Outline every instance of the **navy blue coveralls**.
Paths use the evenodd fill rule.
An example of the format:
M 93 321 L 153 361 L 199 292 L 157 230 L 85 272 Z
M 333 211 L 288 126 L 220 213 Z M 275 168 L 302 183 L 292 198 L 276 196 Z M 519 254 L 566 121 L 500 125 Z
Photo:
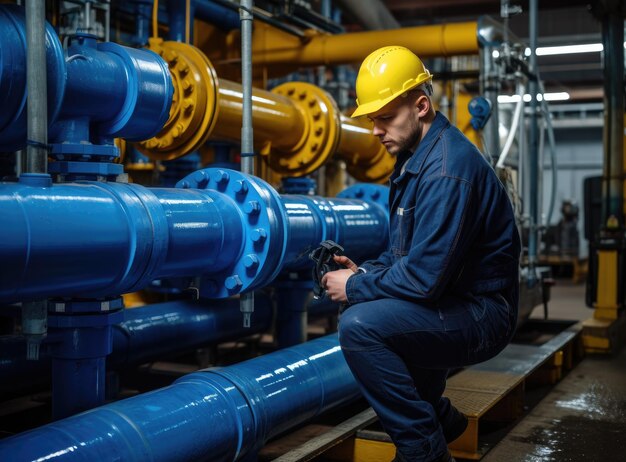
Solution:
M 347 280 L 346 291 L 349 307 L 341 316 L 339 324 L 339 340 L 347 362 L 367 399 L 404 458 L 411 461 L 433 461 L 442 456 L 447 450 L 442 431 L 452 413 L 449 400 L 442 397 L 449 369 L 485 361 L 500 352 L 510 340 L 516 325 L 518 302 L 520 241 L 511 204 L 504 188 L 492 168 L 472 143 L 441 114 L 437 113 L 432 125 L 414 152 L 399 156 L 391 179 L 390 202 L 390 248 L 377 259 L 361 264 L 365 273 L 357 272 Z

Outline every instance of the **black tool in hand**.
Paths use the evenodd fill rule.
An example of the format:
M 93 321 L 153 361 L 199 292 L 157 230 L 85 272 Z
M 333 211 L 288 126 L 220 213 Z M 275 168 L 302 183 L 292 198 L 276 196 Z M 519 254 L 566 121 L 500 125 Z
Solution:
M 314 250 L 309 254 L 309 258 L 315 262 L 312 273 L 312 277 L 314 284 L 313 292 L 316 299 L 322 298 L 325 294 L 325 289 L 321 284 L 322 279 L 325 274 L 330 271 L 334 271 L 342 268 L 342 266 L 335 262 L 333 257 L 337 255 L 342 255 L 344 250 L 343 247 L 331 240 L 326 240 L 321 242 L 319 247 Z

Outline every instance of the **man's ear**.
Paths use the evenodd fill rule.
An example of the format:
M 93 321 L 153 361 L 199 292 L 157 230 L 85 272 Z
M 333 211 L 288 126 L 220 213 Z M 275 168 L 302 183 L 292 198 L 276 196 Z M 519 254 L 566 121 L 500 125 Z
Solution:
M 430 99 L 426 96 L 422 94 L 416 99 L 415 103 L 415 107 L 418 113 L 418 117 L 425 117 L 429 112 L 431 108 L 431 103 Z

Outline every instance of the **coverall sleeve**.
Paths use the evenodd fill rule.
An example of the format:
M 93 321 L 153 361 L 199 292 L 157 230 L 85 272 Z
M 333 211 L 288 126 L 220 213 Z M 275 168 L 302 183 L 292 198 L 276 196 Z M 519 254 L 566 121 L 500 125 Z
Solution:
M 400 225 L 401 236 L 412 236 L 408 253 L 386 268 L 352 275 L 347 281 L 346 290 L 348 300 L 351 304 L 383 298 L 396 298 L 427 301 L 436 301 L 442 294 L 451 278 L 460 268 L 479 227 L 478 206 L 470 183 L 465 180 L 448 176 L 439 176 L 426 180 L 418 190 L 414 210 L 405 210 Z M 403 245 L 399 242 L 391 245 Z
M 378 269 L 383 269 L 391 266 L 393 261 L 392 254 L 390 250 L 386 250 L 377 258 L 373 260 L 368 260 L 364 262 L 359 266 L 367 271 L 374 271 Z

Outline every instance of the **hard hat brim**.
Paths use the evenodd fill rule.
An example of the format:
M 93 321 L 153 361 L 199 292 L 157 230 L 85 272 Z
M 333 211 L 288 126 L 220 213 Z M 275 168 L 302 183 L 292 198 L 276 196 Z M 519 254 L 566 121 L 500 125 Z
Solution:
M 381 109 L 387 104 L 399 96 L 400 95 L 393 95 L 383 100 L 379 100 L 364 104 L 358 106 L 356 110 L 352 113 L 351 117 L 353 118 L 358 117 L 376 112 Z

